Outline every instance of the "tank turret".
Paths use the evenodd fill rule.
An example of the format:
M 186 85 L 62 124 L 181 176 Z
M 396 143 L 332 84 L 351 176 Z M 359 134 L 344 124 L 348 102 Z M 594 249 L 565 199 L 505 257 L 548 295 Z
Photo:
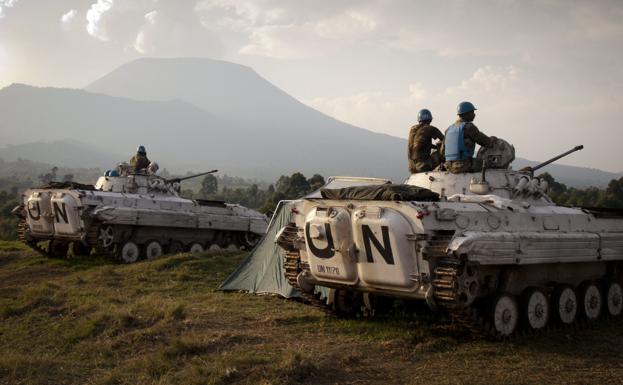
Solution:
M 180 186 L 180 182 L 190 179 L 218 172 L 218 170 L 212 170 L 210 171 L 183 177 L 168 179 L 163 178 L 154 174 L 146 173 L 123 173 L 122 176 L 115 176 L 105 175 L 100 177 L 94 186 L 98 190 L 112 192 L 162 195 L 179 196 Z
M 483 160 L 483 171 L 479 173 L 467 173 L 455 174 L 443 171 L 435 171 L 413 174 L 408 178 L 405 184 L 426 188 L 439 194 L 442 199 L 455 200 L 473 200 L 478 198 L 468 197 L 476 195 L 485 196 L 490 195 L 505 199 L 516 200 L 523 203 L 541 205 L 554 205 L 547 193 L 549 187 L 547 181 L 534 176 L 534 171 L 539 169 L 559 159 L 583 148 L 583 146 L 579 146 L 534 167 L 521 170 L 511 170 L 510 165 L 515 158 L 515 151 L 513 146 L 501 139 L 496 139 L 494 145 L 490 148 L 481 148 L 477 157 Z

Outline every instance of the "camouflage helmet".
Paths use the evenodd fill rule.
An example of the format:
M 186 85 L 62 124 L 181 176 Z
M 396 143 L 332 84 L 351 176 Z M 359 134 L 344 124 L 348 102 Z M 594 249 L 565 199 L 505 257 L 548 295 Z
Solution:
M 462 101 L 464 102 L 459 103 L 457 107 L 457 114 L 460 115 L 476 110 L 476 108 L 472 103 L 467 101 Z
M 433 120 L 432 113 L 427 109 L 421 109 L 418 113 L 417 117 L 418 121 L 418 122 L 431 121 Z
M 137 148 L 137 153 L 140 154 L 144 155 L 146 154 L 146 150 L 144 146 L 143 145 L 139 145 Z

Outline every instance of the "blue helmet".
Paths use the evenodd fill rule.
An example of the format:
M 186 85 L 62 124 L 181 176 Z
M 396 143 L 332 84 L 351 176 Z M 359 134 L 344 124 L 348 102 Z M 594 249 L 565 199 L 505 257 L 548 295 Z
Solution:
M 110 170 L 109 176 L 112 177 L 119 177 L 119 172 L 116 170 Z
M 417 117 L 418 121 L 419 122 L 428 121 L 432 121 L 433 117 L 432 118 L 432 113 L 427 109 L 421 109 L 418 113 Z
M 139 145 L 137 148 L 137 153 L 142 154 L 146 154 L 146 150 L 144 146 L 143 145 Z
M 476 110 L 475 106 L 470 102 L 466 101 L 459 103 L 458 107 L 457 108 L 457 114 L 460 115 Z

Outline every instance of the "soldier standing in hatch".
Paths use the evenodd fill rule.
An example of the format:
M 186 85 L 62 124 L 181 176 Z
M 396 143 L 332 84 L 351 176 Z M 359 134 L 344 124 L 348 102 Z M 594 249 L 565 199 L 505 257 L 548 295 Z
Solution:
M 478 130 L 478 129 L 473 123 L 476 109 L 472 103 L 468 102 L 461 102 L 457 108 L 458 120 L 446 130 L 444 144 L 445 168 L 452 173 L 459 173 L 478 172 L 482 170 L 483 165 L 481 159 L 474 158 L 475 147 L 476 143 L 483 147 L 490 147 L 496 137 L 489 137 Z
M 443 141 L 444 137 L 440 130 L 430 124 L 432 121 L 432 113 L 427 109 L 423 109 L 418 112 L 418 124 L 411 127 L 409 135 L 408 148 L 409 171 L 412 173 L 431 171 L 442 163 L 441 154 L 436 150 L 430 153 L 433 146 L 432 142 L 435 138 Z
M 130 165 L 133 167 L 135 172 L 139 172 L 140 170 L 145 169 L 149 166 L 150 162 L 146 155 L 146 151 L 144 145 L 138 146 L 136 155 L 133 156 L 130 161 Z

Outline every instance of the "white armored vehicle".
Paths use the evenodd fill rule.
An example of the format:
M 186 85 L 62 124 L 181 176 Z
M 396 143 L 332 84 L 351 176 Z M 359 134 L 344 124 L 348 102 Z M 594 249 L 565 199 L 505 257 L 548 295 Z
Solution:
M 500 336 L 512 335 L 518 328 L 540 330 L 553 323 L 568 325 L 579 319 L 593 321 L 604 315 L 620 316 L 623 309 L 623 212 L 609 209 L 560 207 L 547 196 L 547 182 L 533 176 L 535 170 L 582 147 L 580 146 L 535 168 L 516 171 L 508 167 L 514 158 L 514 148 L 499 138 L 492 149 L 482 149 L 478 155 L 487 165 L 482 173 L 453 174 L 441 170 L 410 175 L 405 185 L 386 185 L 385 192 L 377 186 L 336 190 L 322 190 L 322 197 L 301 199 L 292 210 L 291 223 L 281 230 L 276 240 L 284 255 L 284 270 L 290 283 L 305 293 L 313 293 L 316 285 L 333 289 L 332 307 L 339 313 L 346 314 L 373 309 L 384 300 L 400 298 L 426 302 L 431 309 L 449 313 L 457 323 Z
M 175 253 L 183 251 L 200 252 L 207 248 L 252 247 L 265 232 L 268 220 L 265 215 L 243 206 L 216 201 L 192 200 L 179 196 L 180 181 L 209 173 L 169 180 L 162 178 L 147 170 L 143 173 L 133 173 L 126 168 L 123 172 L 112 171 L 99 178 L 95 186 L 66 182 L 52 182 L 46 186 L 26 190 L 23 194 L 23 203 L 13 211 L 21 218 L 18 230 L 20 240 L 44 254 L 55 257 L 65 256 L 71 246 L 75 255 L 88 255 L 94 247 L 98 252 L 113 255 L 128 263 L 134 262 L 142 256 L 152 260 L 166 252 Z M 43 242 L 49 243 L 46 248 Z

